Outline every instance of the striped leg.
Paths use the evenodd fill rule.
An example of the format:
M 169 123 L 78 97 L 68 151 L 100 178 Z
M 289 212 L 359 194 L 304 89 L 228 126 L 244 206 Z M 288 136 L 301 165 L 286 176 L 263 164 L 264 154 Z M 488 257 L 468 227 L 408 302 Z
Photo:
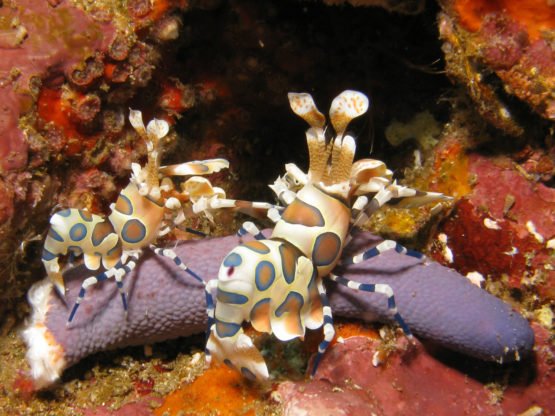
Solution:
M 238 230 L 237 235 L 240 239 L 247 234 L 252 235 L 256 240 L 260 240 L 267 239 L 264 235 L 254 223 L 250 221 L 245 221 L 242 225 L 240 229 Z M 273 223 L 277 223 L 281 219 L 281 215 L 276 207 L 272 207 L 267 210 L 267 216 Z
M 412 208 L 421 206 L 433 202 L 440 202 L 453 200 L 452 198 L 436 192 L 424 192 L 400 185 L 395 182 L 380 190 L 369 200 L 364 196 L 358 197 L 354 204 L 353 215 L 354 219 L 353 226 L 359 226 L 365 223 L 372 214 L 385 204 L 389 203 L 399 208 Z
M 207 307 L 208 323 L 208 327 L 207 334 L 209 334 L 211 328 L 215 321 L 214 316 L 215 305 L 212 293 L 213 290 L 217 288 L 218 283 L 218 279 L 211 279 L 206 283 L 205 288 L 205 292 Z
M 355 217 L 352 226 L 357 227 L 367 222 L 368 219 L 382 206 L 392 199 L 394 195 L 388 187 L 380 190 L 369 200 L 366 196 L 359 196 L 355 201 L 353 205 L 353 214 Z
M 212 294 L 212 290 L 217 287 L 218 279 L 213 279 L 207 282 L 206 282 L 197 274 L 186 266 L 173 250 L 159 248 L 151 245 L 151 249 L 158 255 L 172 259 L 175 264 L 181 269 L 203 284 L 205 288 L 205 295 L 207 307 L 208 323 L 206 334 L 207 340 L 210 334 L 210 329 L 215 321 L 214 316 L 215 305 Z M 208 351 L 206 351 L 206 358 L 209 363 L 210 360 L 210 355 Z
M 248 234 L 252 235 L 256 240 L 263 240 L 267 238 L 264 235 L 254 223 L 250 221 L 247 221 L 242 224 L 241 228 L 237 231 L 237 235 L 242 241 L 242 237 Z
M 323 308 L 323 326 L 324 338 L 319 345 L 317 354 L 315 358 L 313 363 L 313 367 L 311 373 L 312 378 L 315 374 L 319 364 L 324 353 L 333 339 L 335 335 L 335 330 L 333 325 L 333 321 L 332 312 L 327 295 L 325 289 L 321 280 L 317 284 L 318 290 Z
M 140 256 L 140 252 L 134 252 L 129 254 L 125 262 L 120 261 L 112 268 L 96 276 L 92 276 L 84 280 L 78 295 L 68 319 L 68 324 L 72 322 L 81 303 L 85 296 L 86 292 L 89 287 L 113 277 L 114 277 L 121 297 L 124 310 L 127 314 L 128 307 L 126 295 L 123 289 L 123 277 L 134 269 Z
M 278 209 L 276 208 L 272 208 L 268 210 L 267 215 L 267 216 L 274 224 L 281 220 L 281 215 Z
M 392 240 L 384 240 L 376 246 L 355 255 L 355 256 L 343 259 L 341 259 L 340 264 L 343 265 L 356 264 L 376 256 L 386 251 L 393 249 L 399 253 L 420 259 L 424 257 L 424 255 L 417 251 L 409 249 L 403 246 Z
M 346 237 L 345 242 L 345 246 L 349 244 L 353 237 L 352 232 L 358 229 L 360 225 L 366 222 L 369 218 L 371 214 L 367 214 L 363 211 L 369 206 L 369 201 L 368 196 L 362 195 L 357 197 L 353 204 L 351 208 L 351 225 L 349 233 Z
M 334 274 L 330 274 L 330 279 L 340 284 L 355 290 L 360 290 L 373 293 L 380 293 L 386 295 L 388 299 L 388 308 L 392 313 L 394 318 L 400 326 L 407 337 L 411 339 L 413 336 L 409 328 L 399 313 L 397 309 L 393 291 L 389 285 L 385 284 L 370 284 L 360 283 Z
M 357 197 L 357 198 L 352 205 L 351 210 L 351 217 L 353 221 L 355 221 L 364 209 L 368 206 L 369 200 L 367 196 L 363 195 Z
M 68 250 L 68 254 L 67 261 L 65 268 L 66 271 L 75 267 L 75 262 L 77 259 L 82 253 L 76 253 L 72 250 Z
M 193 271 L 189 269 L 185 263 L 178 257 L 174 250 L 167 248 L 159 248 L 151 244 L 150 247 L 157 255 L 164 257 L 170 258 L 176 265 L 176 266 L 190 275 L 195 279 L 204 285 L 205 283 L 203 279 L 197 274 Z
M 228 199 L 213 197 L 211 198 L 201 197 L 194 203 L 192 208 L 194 213 L 197 214 L 204 212 L 209 215 L 214 211 L 221 209 L 232 209 L 250 216 L 254 218 L 262 219 L 268 216 L 268 211 L 273 210 L 282 211 L 284 208 L 280 206 L 262 202 L 258 202 L 239 200 Z
M 115 270 L 114 275 L 115 280 L 121 297 L 125 313 L 127 314 L 128 307 L 127 302 L 126 295 L 123 288 L 123 277 L 130 272 L 135 268 L 140 257 L 142 253 L 142 251 L 135 252 L 129 253 L 128 258 L 125 263 L 121 268 Z
M 199 230 L 188 227 L 184 227 L 183 230 L 189 233 L 202 237 L 207 237 L 207 234 Z
M 275 194 L 278 199 L 282 203 L 286 206 L 290 205 L 296 197 L 296 193 L 290 189 L 290 185 L 284 178 L 278 177 L 273 185 L 269 185 L 269 186 Z
M 213 324 L 215 323 L 215 305 L 213 296 L 212 291 L 217 288 L 218 283 L 218 279 L 211 279 L 206 283 L 205 288 L 205 293 L 207 308 L 208 321 L 206 333 L 206 341 L 208 342 Z M 210 363 L 211 359 L 211 355 L 209 349 L 205 348 L 206 363 Z

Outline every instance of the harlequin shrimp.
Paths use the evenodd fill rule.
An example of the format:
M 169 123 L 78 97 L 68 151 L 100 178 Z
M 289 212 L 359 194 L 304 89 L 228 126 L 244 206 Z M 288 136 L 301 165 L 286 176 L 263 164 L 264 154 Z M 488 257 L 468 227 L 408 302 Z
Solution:
M 171 249 L 163 249 L 153 246 L 156 240 L 182 224 L 187 215 L 193 214 L 192 205 L 197 199 L 209 197 L 225 198 L 225 191 L 212 185 L 205 177 L 193 176 L 183 183 L 180 191 L 176 190 L 170 176 L 204 175 L 219 171 L 229 166 L 228 160 L 216 159 L 189 162 L 160 167 L 159 143 L 168 133 L 169 127 L 167 121 L 152 119 L 145 128 L 140 111 L 131 110 L 129 118 L 131 124 L 147 145 L 148 159 L 144 167 L 134 162 L 131 166 L 132 172 L 129 184 L 121 191 L 115 204 L 110 205 L 111 213 L 107 218 L 93 214 L 83 209 L 65 209 L 54 214 L 50 220 L 51 227 L 45 240 L 42 258 L 48 276 L 59 293 L 64 297 L 65 287 L 59 262 L 61 255 L 72 257 L 83 255 L 85 266 L 92 271 L 99 270 L 101 264 L 105 271 L 84 280 L 77 299 L 70 313 L 68 322 L 72 321 L 88 287 L 113 277 L 119 290 L 124 308 L 127 312 L 127 300 L 123 288 L 122 278 L 134 268 L 144 248 L 150 247 L 156 254 L 171 258 L 177 266 L 201 282 L 200 278 L 183 263 Z
M 325 139 L 326 120 L 308 93 L 289 93 L 291 109 L 311 126 L 306 133 L 309 153 L 309 169 L 307 175 L 294 164 L 286 164 L 286 175 L 278 179 L 271 187 L 286 208 L 281 214 L 274 208 L 268 209 L 267 216 L 276 223 L 271 235 L 267 239 L 252 222 L 245 222 L 237 235 L 253 234 L 255 240 L 237 246 L 224 258 L 217 278 L 209 281 L 206 286 L 209 322 L 206 350 L 208 362 L 214 357 L 252 379 L 266 379 L 270 375 L 261 353 L 243 331 L 242 324 L 248 320 L 255 330 L 275 335 L 281 342 L 304 337 L 306 329 L 316 329 L 323 326 L 324 339 L 320 344 L 312 368 L 313 375 L 323 354 L 334 336 L 333 318 L 323 282 L 324 277 L 356 290 L 379 293 L 387 296 L 389 311 L 408 337 L 413 336 L 397 310 L 392 289 L 388 284 L 361 284 L 331 273 L 340 260 L 345 264 L 363 261 L 389 249 L 417 257 L 422 256 L 389 240 L 351 258 L 341 259 L 342 251 L 350 239 L 350 232 L 354 226 L 361 224 L 384 203 L 402 201 L 405 207 L 417 206 L 430 202 L 448 200 L 443 194 L 423 192 L 399 185 L 392 180 L 392 173 L 381 160 L 365 159 L 354 162 L 355 140 L 345 132 L 351 121 L 367 111 L 369 104 L 368 98 L 360 92 L 346 90 L 333 100 L 329 113 L 331 125 L 337 135 L 330 142 Z M 216 292 L 216 305 L 211 294 L 215 288 Z

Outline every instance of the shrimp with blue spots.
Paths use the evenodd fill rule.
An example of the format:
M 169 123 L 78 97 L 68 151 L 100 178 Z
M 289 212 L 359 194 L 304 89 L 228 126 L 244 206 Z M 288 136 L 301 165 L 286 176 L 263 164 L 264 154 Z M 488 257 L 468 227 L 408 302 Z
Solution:
M 196 175 L 206 175 L 228 167 L 229 163 L 224 159 L 213 159 L 189 162 L 167 166 L 160 166 L 159 142 L 168 134 L 169 126 L 166 121 L 154 119 L 144 126 L 141 111 L 131 110 L 129 120 L 134 128 L 147 144 L 148 159 L 144 167 L 134 162 L 131 166 L 132 172 L 129 184 L 122 190 L 115 203 L 111 205 L 111 213 L 107 218 L 91 213 L 86 210 L 70 208 L 55 213 L 50 220 L 51 225 L 43 247 L 42 260 L 48 276 L 61 296 L 66 296 L 62 269 L 60 265 L 61 256 L 67 256 L 71 259 L 83 255 L 85 266 L 92 271 L 100 270 L 101 265 L 104 271 L 87 278 L 83 282 L 77 299 L 69 315 L 68 323 L 72 321 L 89 287 L 101 281 L 114 278 L 120 293 L 124 310 L 127 311 L 127 298 L 123 288 L 123 277 L 135 267 L 144 249 L 150 247 L 156 254 L 171 258 L 178 267 L 203 284 L 201 278 L 184 264 L 171 249 L 163 249 L 155 246 L 156 241 L 176 227 L 183 228 L 182 224 L 188 215 L 196 215 L 191 206 L 199 200 L 209 198 L 225 198 L 225 193 L 221 188 L 213 187 L 208 179 Z M 178 191 L 171 180 L 172 176 L 192 176 L 180 185 L 182 189 Z
M 326 277 L 352 289 L 379 293 L 386 296 L 391 314 L 409 338 L 412 334 L 397 310 L 392 289 L 388 284 L 364 285 L 334 274 L 333 269 L 340 263 L 356 263 L 378 255 L 385 250 L 394 249 L 407 255 L 422 256 L 389 240 L 372 249 L 350 258 L 342 256 L 343 250 L 350 240 L 353 227 L 363 224 L 378 208 L 389 202 L 408 207 L 450 199 L 439 193 L 423 192 L 399 185 L 392 180 L 392 173 L 381 161 L 370 159 L 354 160 L 355 140 L 345 132 L 351 121 L 365 113 L 369 105 L 369 99 L 361 92 L 346 90 L 333 100 L 329 113 L 335 136 L 332 140 L 325 139 L 326 118 L 316 107 L 311 96 L 305 93 L 289 93 L 291 109 L 311 126 L 306 134 L 309 153 L 309 169 L 307 174 L 293 164 L 286 164 L 286 174 L 275 181 L 271 188 L 286 208 L 281 211 L 271 207 L 266 214 L 275 224 L 270 237 L 265 237 L 252 222 L 245 222 L 237 234 L 241 237 L 250 233 L 255 240 L 239 245 L 224 258 L 217 278 L 207 282 L 208 334 L 206 349 L 207 361 L 215 358 L 242 373 L 246 378 L 263 380 L 270 376 L 263 356 L 243 330 L 243 322 L 249 322 L 256 331 L 272 334 L 281 342 L 304 337 L 306 330 L 323 328 L 324 339 L 320 344 L 311 371 L 313 376 L 325 351 L 334 337 L 333 317 L 323 282 Z M 216 302 L 211 295 L 215 291 Z

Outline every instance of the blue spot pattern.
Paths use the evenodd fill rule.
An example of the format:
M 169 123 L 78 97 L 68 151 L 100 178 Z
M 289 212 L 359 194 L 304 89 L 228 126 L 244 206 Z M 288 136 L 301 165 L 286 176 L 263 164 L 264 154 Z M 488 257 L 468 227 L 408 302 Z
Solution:
M 271 287 L 275 279 L 275 268 L 271 262 L 267 261 L 262 261 L 256 266 L 255 275 L 255 280 L 256 286 L 259 291 L 264 291 Z M 269 269 L 270 276 L 267 280 L 261 275 Z
M 236 253 L 230 253 L 225 259 L 223 263 L 224 266 L 229 267 L 235 267 L 239 266 L 242 262 L 242 259 L 240 255 Z
M 69 233 L 71 240 L 76 241 L 81 241 L 86 237 L 87 231 L 86 226 L 83 224 L 79 223 L 73 225 L 70 230 Z

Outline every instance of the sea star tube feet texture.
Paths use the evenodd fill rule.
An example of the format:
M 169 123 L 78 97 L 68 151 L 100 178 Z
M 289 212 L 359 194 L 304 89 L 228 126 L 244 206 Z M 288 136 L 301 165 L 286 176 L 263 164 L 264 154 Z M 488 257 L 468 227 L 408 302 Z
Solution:
M 51 283 L 46 280 L 37 283 L 29 291 L 28 298 L 33 310 L 28 323 L 22 334 L 28 347 L 27 357 L 37 389 L 47 387 L 57 381 L 64 370 L 94 352 L 134 345 L 143 345 L 202 332 L 206 329 L 206 306 L 203 286 L 175 267 L 171 260 L 158 257 L 149 252 L 143 258 L 134 271 L 125 278 L 124 287 L 129 296 L 129 310 L 126 318 L 115 283 L 107 282 L 90 288 L 73 322 L 67 326 L 69 309 L 77 297 L 81 283 L 91 273 L 83 267 L 72 269 L 65 276 L 68 289 L 65 302 L 56 294 Z M 338 272 L 348 278 L 366 283 L 387 282 L 394 290 L 399 312 L 416 335 L 447 347 L 484 360 L 512 361 L 529 353 L 534 345 L 534 335 L 527 321 L 507 304 L 470 283 L 465 277 L 434 262 L 420 260 L 391 251 L 365 262 L 348 266 Z M 328 293 L 334 316 L 351 317 L 368 321 L 391 320 L 385 297 L 341 287 L 328 282 Z M 179 242 L 174 249 L 187 265 L 206 280 L 216 277 L 222 258 L 239 243 L 236 236 Z M 381 239 L 367 232 L 358 232 L 345 253 L 355 253 L 378 243 Z

